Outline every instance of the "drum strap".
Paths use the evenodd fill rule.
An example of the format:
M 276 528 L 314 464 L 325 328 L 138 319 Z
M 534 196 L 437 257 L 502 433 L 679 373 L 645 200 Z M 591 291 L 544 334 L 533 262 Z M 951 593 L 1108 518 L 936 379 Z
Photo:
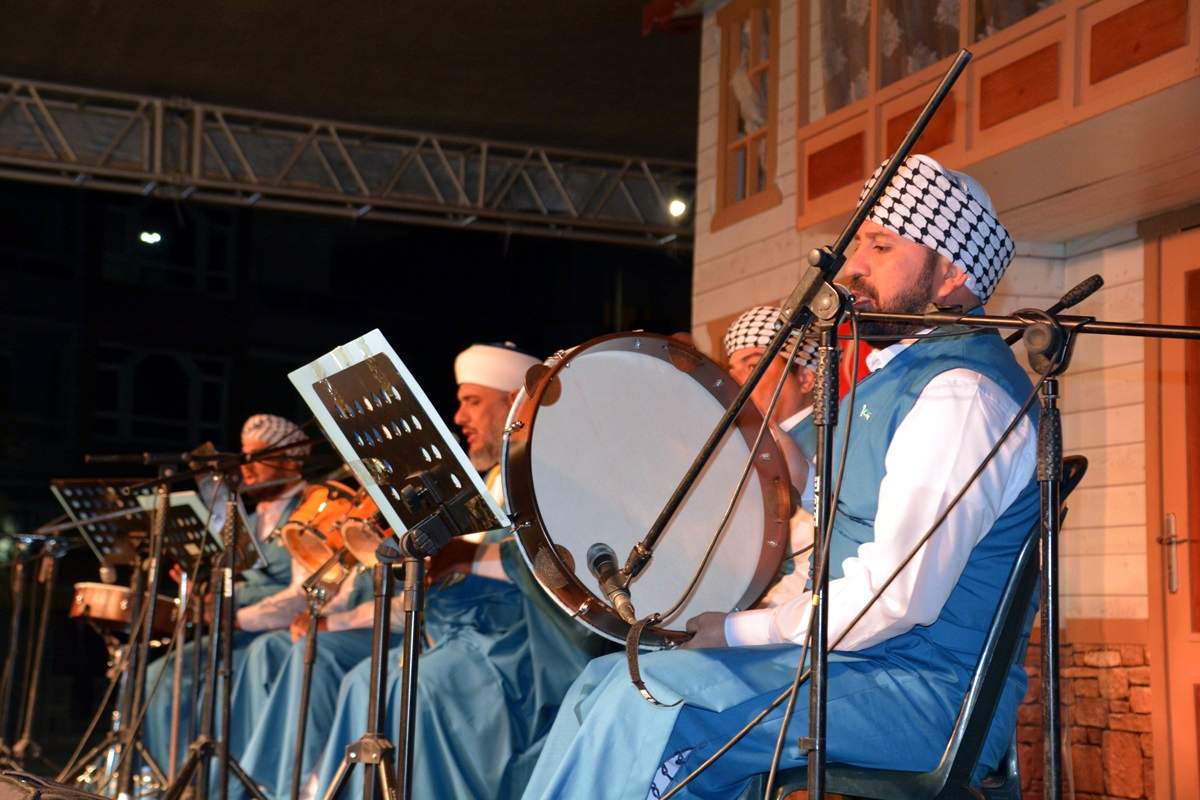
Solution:
M 653 705 L 663 707 L 671 707 L 682 703 L 682 698 L 670 704 L 662 703 L 648 690 L 641 678 L 638 655 L 641 636 L 646 626 L 657 624 L 662 618 L 657 612 L 638 621 L 631 627 L 626 640 L 626 653 L 628 670 L 631 681 L 645 700 Z

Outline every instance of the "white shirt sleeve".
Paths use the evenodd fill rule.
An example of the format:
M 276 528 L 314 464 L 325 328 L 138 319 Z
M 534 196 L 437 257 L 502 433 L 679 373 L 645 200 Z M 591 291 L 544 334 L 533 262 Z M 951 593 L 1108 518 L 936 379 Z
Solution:
M 337 631 L 368 628 L 372 627 L 374 615 L 374 601 L 369 601 L 360 604 L 350 610 L 329 614 L 327 618 L 327 631 Z M 403 599 L 399 596 L 393 596 L 391 604 L 390 627 L 393 632 L 404 632 L 404 618 Z
M 805 586 L 808 579 L 808 567 L 814 535 L 814 527 L 812 515 L 803 509 L 796 509 L 790 521 L 790 552 L 795 554 L 792 572 L 784 575 L 773 585 L 756 605 L 757 608 L 772 608 L 786 604 L 806 591 Z
M 293 557 L 291 567 L 291 582 L 286 588 L 255 603 L 238 610 L 236 617 L 238 628 L 249 631 L 268 631 L 288 628 L 295 617 L 307 610 L 306 598 L 302 585 L 310 573 Z
M 829 610 L 830 642 L 834 643 L 979 466 L 1020 408 L 994 381 L 969 369 L 945 371 L 930 381 L 895 432 L 885 457 L 885 473 L 880 486 L 873 541 L 860 545 L 855 556 L 843 560 L 843 577 L 830 581 Z M 1024 419 L 939 529 L 838 646 L 839 650 L 861 650 L 921 625 L 933 623 L 956 584 L 975 545 L 1028 484 L 1036 462 L 1036 435 L 1029 418 Z M 725 624 L 726 639 L 732 646 L 787 642 L 802 643 L 808 630 L 812 594 L 806 592 L 779 606 L 729 614 Z

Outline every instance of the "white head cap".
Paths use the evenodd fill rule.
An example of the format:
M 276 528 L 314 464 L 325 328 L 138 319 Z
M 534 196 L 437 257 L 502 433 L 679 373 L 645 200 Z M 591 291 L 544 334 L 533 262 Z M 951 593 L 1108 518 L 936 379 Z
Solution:
M 494 344 L 473 344 L 456 357 L 454 367 L 457 384 L 475 384 L 507 392 L 516 391 L 523 386 L 526 372 L 533 366 L 539 364 L 539 360 L 518 350 L 512 342 Z

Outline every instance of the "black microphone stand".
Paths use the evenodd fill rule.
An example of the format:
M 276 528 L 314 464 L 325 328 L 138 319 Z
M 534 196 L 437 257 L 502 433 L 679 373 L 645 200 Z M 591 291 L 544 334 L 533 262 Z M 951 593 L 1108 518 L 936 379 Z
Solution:
M 354 764 L 362 764 L 364 768 L 363 800 L 374 800 L 376 781 L 381 784 L 384 800 L 393 800 L 396 783 L 393 755 L 394 748 L 383 731 L 386 713 L 387 652 L 390 633 L 393 581 L 392 568 L 397 559 L 394 550 L 381 544 L 377 551 L 377 562 L 373 568 L 374 608 L 370 662 L 370 693 L 367 717 L 367 731 L 357 740 L 348 746 L 323 800 L 332 800 L 338 796 Z
M 12 565 L 12 575 L 10 587 L 12 605 L 11 610 L 9 633 L 10 642 L 5 656 L 3 671 L 0 681 L 3 695 L 0 699 L 0 763 L 19 768 L 20 765 L 7 742 L 17 679 L 17 666 L 21 649 L 18 644 L 23 638 L 22 632 L 27 564 L 31 556 L 18 550 L 17 556 Z
M 143 703 L 146 669 L 153 632 L 152 618 L 158 595 L 163 540 L 168 510 L 167 486 L 164 482 L 158 488 L 149 539 L 149 554 L 144 568 L 145 578 L 143 595 L 135 599 L 132 619 L 137 619 L 143 606 L 147 608 L 147 616 L 140 630 L 140 636 L 136 643 L 131 640 L 130 647 L 134 649 L 132 690 L 129 702 L 129 716 L 121 718 L 127 723 L 138 718 Z M 118 774 L 117 787 L 118 799 L 132 796 L 132 782 L 138 759 L 134 749 L 139 750 L 143 756 L 148 755 L 143 748 L 138 747 L 139 725 L 129 723 L 123 732 L 121 747 L 121 764 Z M 161 478 L 168 478 L 172 471 L 169 466 L 159 466 L 159 473 Z
M 163 800 L 180 800 L 194 776 L 196 780 L 196 796 L 207 799 L 209 790 L 209 774 L 212 758 L 218 759 L 218 797 L 223 800 L 228 796 L 229 773 L 232 772 L 255 800 L 266 800 L 265 796 L 228 750 L 231 720 L 230 712 L 232 687 L 234 617 L 236 612 L 235 595 L 235 575 L 237 536 L 241 526 L 235 498 L 231 496 L 226 502 L 225 524 L 222 533 L 223 547 L 213 566 L 214 584 L 214 622 L 209 638 L 208 671 L 203 692 L 200 735 L 189 746 L 187 758 L 162 796 Z M 221 691 L 221 730 L 216 740 L 212 736 L 218 683 Z
M 32 658 L 26 681 L 25 703 L 21 721 L 20 735 L 12 750 L 13 759 L 24 768 L 31 760 L 41 761 L 52 767 L 42 755 L 42 748 L 32 737 L 32 725 L 36 713 L 49 619 L 60 559 L 69 551 L 68 542 L 55 538 L 49 538 L 45 541 L 37 575 L 33 580 L 42 586 L 41 603 L 38 626 L 34 641 Z
M 425 558 L 439 553 L 453 537 L 467 533 L 449 509 L 457 498 L 444 499 L 430 473 L 426 471 L 410 477 L 408 482 L 400 491 L 401 501 L 413 515 L 424 512 L 426 516 L 398 537 L 392 536 L 380 543 L 376 550 L 375 583 L 375 613 L 371 662 L 371 696 L 366 734 L 346 749 L 346 753 L 323 800 L 336 798 L 353 765 L 361 762 L 367 770 L 364 777 L 363 800 L 374 800 L 376 777 L 380 782 L 384 800 L 410 800 L 412 794 L 417 698 L 418 667 L 421 647 L 419 614 L 424 604 Z M 404 565 L 403 605 L 405 618 L 401 683 L 400 736 L 398 747 L 393 747 L 382 731 L 386 707 L 387 668 L 385 654 L 390 631 L 391 567 L 402 558 Z M 394 794 L 397 780 L 391 768 L 391 756 L 394 749 L 399 760 L 398 795 Z
M 342 561 L 347 551 L 341 547 L 329 557 L 303 584 L 309 614 L 305 645 L 304 667 L 299 704 L 296 741 L 293 754 L 292 781 L 290 796 L 291 800 L 298 800 L 303 778 L 303 752 L 306 739 L 308 710 L 310 702 L 312 677 L 314 669 L 318 642 L 320 610 L 327 600 L 327 590 L 323 578 L 328 569 Z

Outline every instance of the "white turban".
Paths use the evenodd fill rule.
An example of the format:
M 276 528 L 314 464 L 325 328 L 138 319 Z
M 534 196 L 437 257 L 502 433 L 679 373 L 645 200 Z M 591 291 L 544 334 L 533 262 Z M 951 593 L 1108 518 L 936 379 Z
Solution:
M 247 440 L 255 440 L 265 443 L 270 448 L 296 441 L 303 441 L 307 438 L 299 427 L 288 419 L 272 414 L 256 414 L 246 419 L 241 432 L 242 447 L 246 447 Z M 307 444 L 287 451 L 288 455 L 299 457 L 305 456 L 310 452 L 311 446 Z
M 495 344 L 474 344 L 456 356 L 454 367 L 457 384 L 475 384 L 507 392 L 516 391 L 524 385 L 526 371 L 541 362 L 532 356 L 521 352 L 510 342 Z

